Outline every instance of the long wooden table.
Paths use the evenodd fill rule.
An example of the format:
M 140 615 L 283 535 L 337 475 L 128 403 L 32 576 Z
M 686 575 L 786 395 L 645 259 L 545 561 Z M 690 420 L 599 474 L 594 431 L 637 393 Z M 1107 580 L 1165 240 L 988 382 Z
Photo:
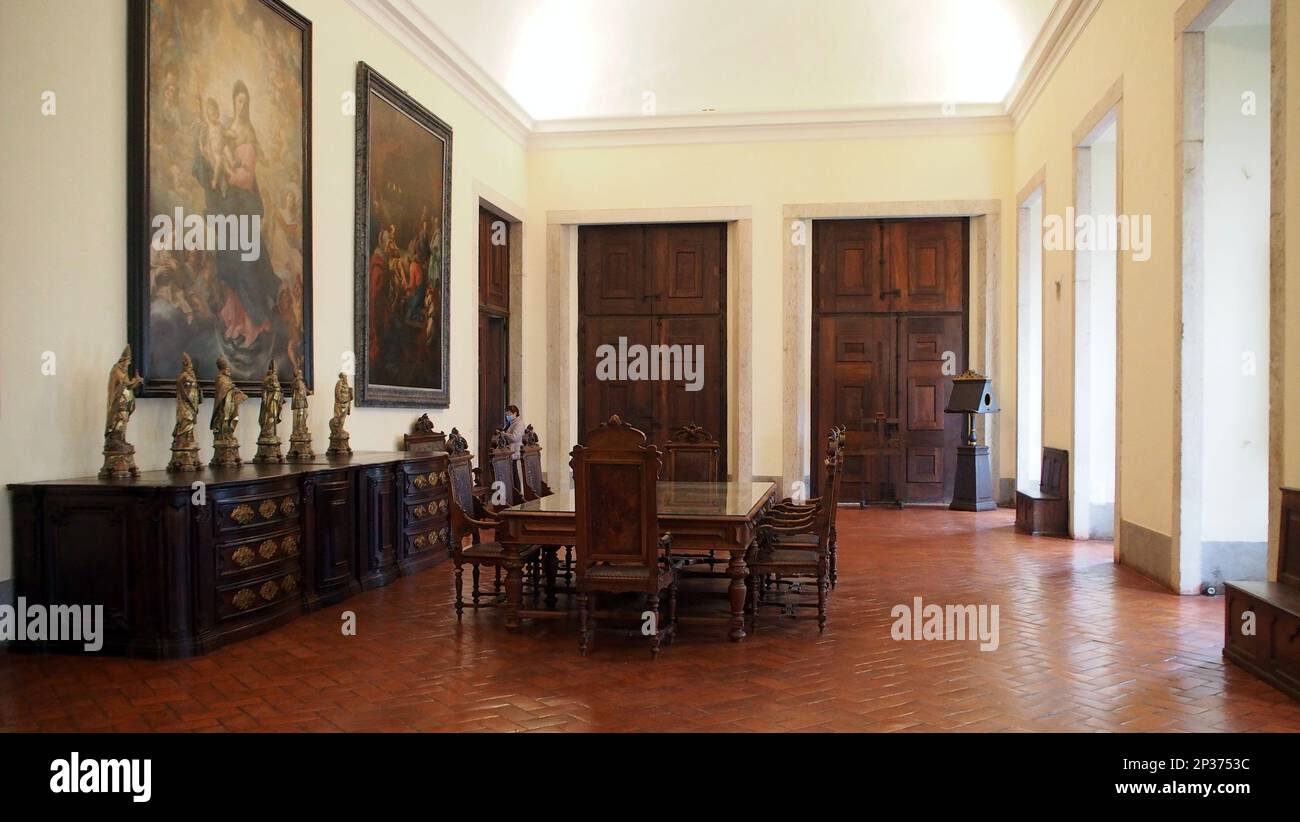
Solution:
M 771 482 L 721 483 L 669 482 L 658 482 L 658 519 L 660 531 L 673 534 L 673 549 L 723 550 L 729 553 L 728 566 L 730 615 L 719 620 L 730 627 L 729 637 L 734 641 L 743 640 L 747 569 L 744 558 L 761 516 L 774 499 L 776 486 Z M 548 583 L 553 590 L 557 548 L 576 544 L 575 493 L 569 489 L 498 512 L 504 524 L 496 537 L 506 549 L 506 628 L 513 631 L 519 628 L 521 618 L 553 618 L 567 616 L 567 612 L 555 611 L 553 595 L 546 610 L 523 608 L 523 560 L 519 552 L 528 545 L 542 545 Z

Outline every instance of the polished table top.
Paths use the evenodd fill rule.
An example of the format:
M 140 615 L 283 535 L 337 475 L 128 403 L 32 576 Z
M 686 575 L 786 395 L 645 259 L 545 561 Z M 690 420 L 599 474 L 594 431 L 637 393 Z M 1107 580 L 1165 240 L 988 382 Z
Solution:
M 748 518 L 772 493 L 775 487 L 772 482 L 724 482 L 720 483 L 659 481 L 657 485 L 658 517 Z M 506 517 L 513 513 L 536 514 L 573 515 L 576 508 L 576 494 L 572 488 L 517 505 L 499 512 Z

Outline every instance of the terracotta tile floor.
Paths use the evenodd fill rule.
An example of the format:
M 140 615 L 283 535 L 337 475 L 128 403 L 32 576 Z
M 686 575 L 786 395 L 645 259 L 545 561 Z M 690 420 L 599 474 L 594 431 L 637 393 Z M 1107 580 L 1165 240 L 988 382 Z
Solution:
M 0 654 L 0 730 L 917 730 L 1117 730 L 1300 730 L 1300 705 L 1221 659 L 1223 599 L 1174 596 L 1111 560 L 1112 545 L 1026 537 L 1013 533 L 1011 513 L 959 514 L 930 509 L 845 509 L 840 515 L 840 585 L 831 597 L 829 630 L 819 637 L 813 620 L 779 620 L 769 612 L 757 635 L 738 645 L 724 641 L 720 627 L 687 625 L 654 663 L 643 640 L 601 633 L 590 658 L 578 656 L 574 622 L 529 623 L 519 636 L 505 633 L 498 610 L 469 613 L 458 628 L 450 603 L 450 567 L 445 565 L 312 614 L 266 634 L 200 658 L 167 662 Z M 973 642 L 900 642 L 890 639 L 891 608 L 918 596 L 932 604 L 999 604 L 1000 649 L 982 653 Z M 358 636 L 342 637 L 339 616 L 346 608 L 357 612 Z

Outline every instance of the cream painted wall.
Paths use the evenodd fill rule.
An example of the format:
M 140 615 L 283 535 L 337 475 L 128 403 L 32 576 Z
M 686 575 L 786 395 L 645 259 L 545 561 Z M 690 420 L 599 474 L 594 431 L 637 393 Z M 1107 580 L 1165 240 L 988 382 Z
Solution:
M 0 7 L 0 95 L 5 113 L 0 178 L 5 193 L 0 209 L 0 483 L 94 474 L 101 461 L 104 392 L 109 369 L 126 342 L 125 199 L 126 3 L 122 0 L 6 0 Z M 441 429 L 457 425 L 473 441 L 477 406 L 477 185 L 521 203 L 526 199 L 525 150 L 343 0 L 290 0 L 290 4 L 313 22 L 313 113 L 314 345 L 316 394 L 311 416 L 318 452 L 327 445 L 330 392 L 344 353 L 353 349 L 354 119 L 341 113 L 341 94 L 354 90 L 356 61 L 365 60 L 453 127 L 453 194 L 451 228 L 451 408 L 428 411 Z M 141 468 L 161 468 L 168 458 L 173 402 L 169 399 L 141 399 L 128 431 Z M 393 449 L 421 409 L 356 409 L 348 424 L 354 449 Z M 7 492 L 0 503 L 0 581 L 12 576 L 10 508 Z M 245 404 L 241 438 L 245 460 L 255 452 L 257 400 Z M 41 94 L 48 89 L 57 93 L 57 116 L 41 116 Z M 40 356 L 47 350 L 57 354 L 57 374 L 42 377 Z M 201 425 L 201 454 L 211 456 L 210 434 Z
M 782 472 L 782 251 L 791 234 L 783 224 L 783 205 L 800 203 L 1001 199 L 1004 215 L 1014 214 L 1010 186 L 1010 134 L 936 137 L 882 138 L 538 150 L 528 154 L 529 222 L 544 225 L 549 211 L 707 206 L 751 206 L 753 222 L 753 297 L 752 354 L 754 366 L 753 473 L 778 477 Z M 526 331 L 525 394 L 533 404 L 546 399 L 546 328 L 536 322 Z M 525 268 L 542 271 L 546 258 L 545 235 L 533 230 L 525 247 Z M 1013 268 L 1014 229 L 1004 216 L 1001 251 L 1003 283 Z M 545 305 L 544 283 L 536 276 L 524 289 L 527 303 Z M 1014 289 L 1003 288 L 1001 314 L 1014 322 Z M 1014 443 L 1008 426 L 1000 426 L 1003 442 Z M 1009 389 L 1003 389 L 1003 409 L 1013 400 Z M 1009 377 L 1010 367 L 998 369 Z
M 1122 370 L 1119 387 L 1121 396 L 1120 517 L 1159 534 L 1171 534 L 1173 447 L 1169 433 L 1173 418 L 1173 172 L 1174 75 L 1173 22 L 1177 0 L 1147 0 L 1138 4 L 1105 0 L 1056 69 L 1015 132 L 1013 158 L 1014 178 L 1025 179 L 1046 165 L 1046 214 L 1063 216 L 1074 199 L 1073 151 L 1074 132 L 1118 80 L 1123 80 L 1121 145 L 1123 172 L 1122 212 L 1152 215 L 1151 257 L 1141 263 L 1124 254 L 1120 278 Z M 1072 449 L 1072 258 L 1068 251 L 1045 252 L 1045 445 Z M 1158 575 L 1170 579 L 1173 571 Z

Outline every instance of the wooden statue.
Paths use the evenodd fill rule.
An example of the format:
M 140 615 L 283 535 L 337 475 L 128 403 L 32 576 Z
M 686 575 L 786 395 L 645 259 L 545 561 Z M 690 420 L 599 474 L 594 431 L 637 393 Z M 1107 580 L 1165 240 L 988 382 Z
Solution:
M 182 370 L 177 378 L 175 415 L 176 419 L 173 431 L 172 456 L 166 471 L 176 472 L 201 470 L 203 466 L 195 438 L 196 423 L 201 399 L 201 393 L 192 360 L 187 353 L 182 353 Z
M 128 421 L 135 409 L 135 389 L 144 383 L 138 374 L 130 376 L 131 350 L 128 344 L 111 370 L 108 382 L 104 449 L 104 463 L 99 473 L 100 478 L 130 478 L 140 474 L 134 459 L 135 449 L 125 438 Z
M 349 443 L 350 435 L 344 428 L 344 423 L 351 410 L 351 406 L 354 396 L 353 390 L 348 383 L 346 374 L 340 371 L 334 394 L 334 414 L 329 423 L 330 431 L 330 444 L 327 451 L 327 456 L 350 455 L 352 451 Z
M 257 451 L 253 459 L 253 463 L 280 463 L 285 461 L 281 448 L 281 441 L 278 435 L 277 428 L 282 419 L 283 393 L 273 359 L 268 365 L 267 371 L 262 382 L 262 403 L 259 415 L 259 424 L 260 428 Z
M 290 441 L 290 449 L 286 458 L 291 462 L 307 462 L 315 457 L 312 445 L 312 438 L 308 425 L 308 397 L 314 393 L 306 387 L 304 377 L 300 368 L 295 366 L 291 403 L 293 424 Z
M 217 361 L 218 372 L 214 387 L 214 407 L 212 412 L 210 426 L 214 439 L 214 456 L 210 463 L 211 467 L 236 467 L 242 464 L 239 449 L 239 444 L 235 434 L 239 418 L 239 406 L 248 396 L 235 385 L 230 375 L 230 365 L 224 357 L 219 357 Z

